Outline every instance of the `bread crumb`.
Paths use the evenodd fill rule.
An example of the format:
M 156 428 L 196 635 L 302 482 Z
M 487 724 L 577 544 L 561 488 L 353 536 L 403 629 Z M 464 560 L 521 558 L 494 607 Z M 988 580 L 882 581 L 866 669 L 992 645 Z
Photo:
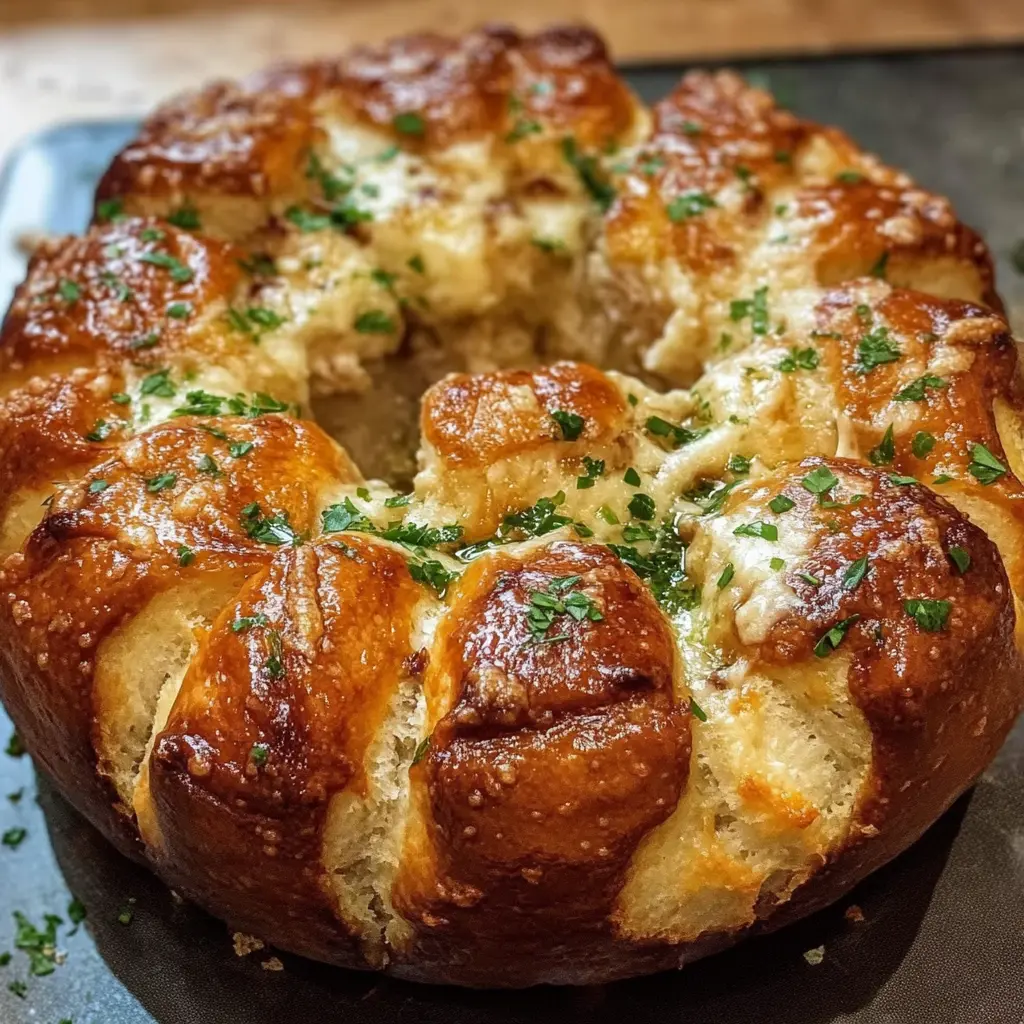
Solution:
M 814 966 L 818 965 L 823 962 L 825 954 L 825 945 L 819 946 L 808 950 L 803 953 L 803 957 L 808 964 Z
M 271 957 L 260 964 L 262 968 L 267 971 L 284 971 L 284 966 L 281 960 L 275 956 L 276 957 Z
M 865 921 L 865 916 L 862 910 L 858 905 L 855 904 L 848 907 L 844 913 L 845 920 L 851 923 L 861 923 Z
M 253 952 L 263 949 L 265 945 L 263 941 L 256 937 L 245 933 L 235 932 L 232 937 L 235 955 L 241 957 L 246 956 Z

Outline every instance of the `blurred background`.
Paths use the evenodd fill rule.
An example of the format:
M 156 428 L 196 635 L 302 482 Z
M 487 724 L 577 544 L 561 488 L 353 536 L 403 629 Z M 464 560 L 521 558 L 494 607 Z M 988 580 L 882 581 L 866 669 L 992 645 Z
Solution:
M 587 20 L 613 41 L 616 58 L 625 63 L 913 49 L 987 46 L 1024 40 L 1024 0 L 643 0 L 427 0 L 33 0 L 0 0 L 0 163 L 16 141 L 54 123 L 77 119 L 131 116 L 142 112 L 165 95 L 213 76 L 243 73 L 279 58 L 335 52 L 351 44 L 420 29 L 459 30 L 485 20 L 513 20 L 524 29 L 561 20 Z

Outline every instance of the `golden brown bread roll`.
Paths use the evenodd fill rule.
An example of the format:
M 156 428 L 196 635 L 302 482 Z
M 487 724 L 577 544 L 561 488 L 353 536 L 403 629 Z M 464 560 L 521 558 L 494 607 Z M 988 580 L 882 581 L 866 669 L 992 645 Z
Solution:
M 1023 450 L 1016 357 L 985 247 L 941 199 L 857 149 L 842 133 L 800 120 L 731 73 L 692 74 L 650 111 L 633 97 L 588 29 L 484 29 L 455 40 L 423 35 L 209 87 L 159 109 L 103 176 L 92 227 L 37 252 L 0 334 L 0 671 L 3 699 L 38 764 L 115 844 L 236 928 L 319 960 L 427 981 L 487 986 L 598 982 L 683 964 L 828 903 L 915 840 L 986 767 L 1024 700 L 1017 603 L 1024 591 Z M 397 490 L 393 439 L 410 432 L 409 397 L 424 390 L 412 488 Z M 333 396 L 342 431 L 380 459 L 353 458 L 308 416 L 311 396 Z

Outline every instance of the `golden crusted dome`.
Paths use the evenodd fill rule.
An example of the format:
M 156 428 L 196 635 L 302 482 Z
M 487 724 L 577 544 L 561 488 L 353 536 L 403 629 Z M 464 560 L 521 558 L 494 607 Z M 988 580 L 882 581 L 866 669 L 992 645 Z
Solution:
M 0 333 L 0 679 L 4 700 L 35 758 L 114 843 L 235 927 L 309 956 L 426 981 L 495 986 L 608 980 L 681 964 L 830 902 L 917 837 L 989 763 L 1024 701 L 1016 611 L 1024 589 L 1024 445 L 1016 357 L 984 245 L 942 199 L 861 151 L 841 132 L 801 120 L 731 73 L 693 73 L 650 111 L 628 91 L 593 32 L 562 27 L 528 37 L 492 26 L 460 37 L 416 36 L 203 89 L 158 109 L 105 173 L 86 235 L 47 243 L 34 257 Z M 351 454 L 312 420 L 312 402 Z

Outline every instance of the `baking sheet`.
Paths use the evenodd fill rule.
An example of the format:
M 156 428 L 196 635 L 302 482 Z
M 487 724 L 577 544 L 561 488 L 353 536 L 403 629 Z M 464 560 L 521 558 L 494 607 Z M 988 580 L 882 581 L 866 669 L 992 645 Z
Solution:
M 25 827 L 28 836 L 15 850 L 0 845 L 0 952 L 13 951 L 9 965 L 0 967 L 0 1023 L 7 1024 L 253 1024 L 296 1024 L 412 1022 L 512 1024 L 658 1022 L 662 1024 L 1022 1024 L 1024 1020 L 1024 721 L 983 778 L 918 844 L 836 906 L 796 926 L 674 973 L 598 987 L 497 994 L 418 986 L 326 967 L 279 953 L 284 970 L 271 970 L 273 949 L 236 957 L 227 927 L 174 897 L 148 873 L 119 857 L 32 769 L 29 759 L 0 755 L 0 831 Z M 844 127 L 863 145 L 953 199 L 962 217 L 985 235 L 997 258 L 999 285 L 1019 337 L 1024 333 L 1024 275 L 1013 270 L 1011 253 L 1024 234 L 1024 49 L 970 53 L 784 62 L 744 68 L 800 113 Z M 134 127 L 124 123 L 99 123 L 58 128 L 30 142 L 16 155 L 0 182 L 0 308 L 25 269 L 14 243 L 22 233 L 80 231 L 88 218 L 94 181 Z M 50 977 L 31 977 L 25 953 L 13 950 L 15 909 L 39 926 L 47 912 L 63 916 L 58 945 L 67 956 Z M 627 71 L 634 86 L 649 100 L 668 92 L 682 68 Z M 67 907 L 74 895 L 88 908 L 83 927 L 71 932 Z M 0 709 L 0 750 L 11 731 Z M 822 946 L 825 956 L 814 965 L 803 954 Z M 23 998 L 8 989 L 11 982 L 27 985 Z M 848 920 L 849 907 L 859 907 L 863 922 Z

